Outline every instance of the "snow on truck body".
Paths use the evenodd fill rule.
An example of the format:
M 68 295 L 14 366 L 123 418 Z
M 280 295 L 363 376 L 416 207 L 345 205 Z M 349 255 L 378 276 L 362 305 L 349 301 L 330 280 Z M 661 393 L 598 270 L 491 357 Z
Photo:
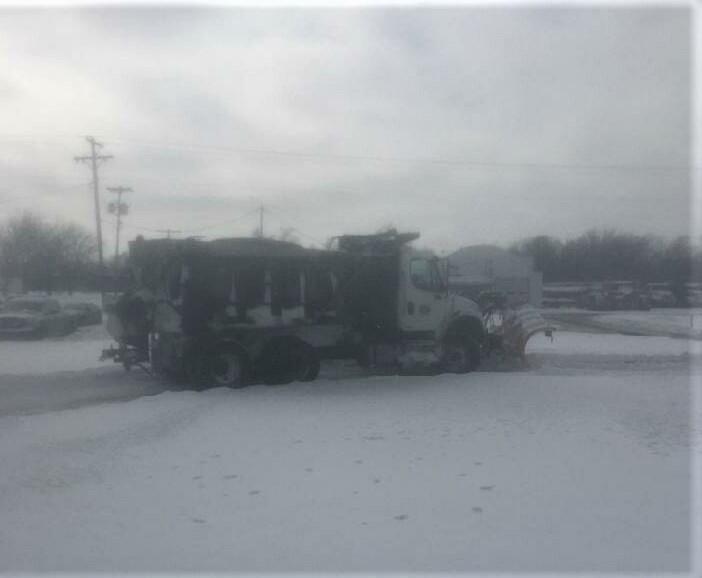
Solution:
M 323 358 L 356 358 L 364 366 L 382 367 L 393 371 L 432 367 L 460 373 L 475 369 L 486 341 L 485 323 L 479 307 L 470 300 L 449 293 L 446 282 L 447 264 L 427 252 L 415 250 L 409 243 L 420 235 L 391 233 L 375 235 L 340 236 L 335 250 L 306 249 L 293 243 L 253 238 L 220 239 L 211 241 L 159 239 L 146 241 L 141 238 L 129 244 L 132 286 L 109 311 L 108 329 L 120 346 L 104 353 L 127 366 L 148 361 L 153 371 L 194 383 L 237 386 L 256 381 L 275 383 L 315 379 Z

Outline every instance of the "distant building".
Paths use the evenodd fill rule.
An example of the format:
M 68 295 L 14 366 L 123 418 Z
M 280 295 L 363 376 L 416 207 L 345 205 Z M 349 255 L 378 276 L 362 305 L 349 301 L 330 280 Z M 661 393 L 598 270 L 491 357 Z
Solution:
M 497 291 L 506 295 L 509 304 L 515 305 L 528 303 L 536 307 L 541 307 L 542 295 L 542 273 L 534 270 L 532 258 L 517 255 L 500 247 L 491 245 L 477 245 L 460 249 L 449 256 L 449 265 L 450 269 L 449 284 L 454 291 L 474 299 L 483 291 Z

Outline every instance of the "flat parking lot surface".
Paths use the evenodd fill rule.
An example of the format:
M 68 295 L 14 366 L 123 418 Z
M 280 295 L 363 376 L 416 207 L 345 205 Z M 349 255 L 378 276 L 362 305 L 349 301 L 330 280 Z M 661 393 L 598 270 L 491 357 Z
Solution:
M 17 359 L 32 347 L 65 348 L 67 340 L 17 344 L 12 362 L 20 368 L 0 377 L 0 572 L 132 572 L 279 571 L 566 572 L 664 572 L 690 569 L 693 458 L 699 455 L 699 415 L 690 413 L 691 391 L 699 386 L 696 349 L 683 339 L 557 332 L 555 341 L 537 337 L 529 344 L 530 367 L 523 370 L 426 377 L 365 377 L 347 367 L 327 366 L 320 381 L 279 387 L 256 386 L 240 390 L 176 391 L 139 372 L 125 373 L 116 367 L 79 366 L 101 347 L 101 333 L 73 337 L 73 366 L 67 367 L 58 355 L 44 366 L 22 368 Z

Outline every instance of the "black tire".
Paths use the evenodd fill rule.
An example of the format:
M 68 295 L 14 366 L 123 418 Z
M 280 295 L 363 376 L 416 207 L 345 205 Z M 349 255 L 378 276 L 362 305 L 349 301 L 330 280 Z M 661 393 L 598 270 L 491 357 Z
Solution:
M 215 387 L 241 388 L 247 385 L 247 371 L 248 365 L 245 353 L 237 348 L 233 347 L 225 347 L 215 352 L 207 357 L 208 368 L 207 369 L 208 378 Z
M 317 379 L 320 369 L 320 361 L 319 356 L 314 348 L 304 342 L 302 345 L 301 358 L 301 365 L 298 379 L 302 382 L 310 382 Z
M 244 351 L 234 345 L 219 347 L 210 352 L 190 352 L 184 359 L 183 373 L 187 382 L 198 389 L 205 389 L 211 387 L 226 387 L 234 389 L 245 387 L 248 383 L 248 359 Z
M 476 340 L 468 338 L 467 339 L 451 341 L 444 344 L 444 352 L 441 364 L 443 370 L 448 373 L 463 374 L 473 371 L 477 368 L 480 362 L 480 347 Z
M 476 370 L 479 366 L 481 361 L 481 346 L 476 340 L 472 339 L 468 339 L 465 345 L 468 351 L 469 360 L 469 364 L 468 371 L 472 371 Z
M 49 333 L 46 324 L 42 323 L 30 334 L 30 339 L 41 340 L 47 338 Z
M 314 348 L 298 339 L 283 339 L 273 339 L 264 349 L 258 363 L 259 373 L 265 385 L 284 385 L 296 381 L 313 381 L 318 375 L 320 367 L 319 358 Z
M 211 385 L 206 368 L 206 361 L 204 356 L 197 352 L 190 352 L 183 357 L 183 367 L 182 374 L 183 380 L 187 385 L 192 387 L 197 390 L 205 389 Z M 158 363 L 155 366 L 152 360 L 152 366 L 156 374 L 161 375 L 165 373 Z

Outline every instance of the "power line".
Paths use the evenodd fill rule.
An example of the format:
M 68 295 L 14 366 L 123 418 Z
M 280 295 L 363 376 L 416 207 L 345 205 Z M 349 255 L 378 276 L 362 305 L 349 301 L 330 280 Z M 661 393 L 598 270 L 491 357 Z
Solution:
M 59 192 L 81 188 L 92 184 L 92 181 L 88 181 L 59 187 L 45 187 L 46 191 L 39 191 L 34 187 L 22 187 L 23 190 L 30 190 L 40 194 L 50 192 Z M 25 198 L 14 196 L 8 196 L 10 197 L 0 198 L 0 203 L 5 203 L 10 202 L 14 203 L 18 202 L 22 203 L 25 202 L 36 202 Z M 3 191 L 3 195 L 6 195 L 10 193 L 15 193 L 20 192 L 15 189 Z M 28 193 L 20 193 L 18 194 L 24 195 Z
M 185 232 L 195 233 L 204 231 L 206 229 L 216 228 L 217 227 L 228 224 L 233 224 L 237 223 L 250 216 L 260 211 L 260 207 L 243 214 L 236 218 L 209 224 L 199 228 L 186 230 Z
M 130 223 L 123 223 L 121 227 L 132 229 L 148 232 L 157 233 L 163 232 L 163 230 L 159 229 L 144 227 Z M 116 225 L 116 220 L 108 219 L 106 218 L 105 220 L 111 223 Z
M 172 143 L 125 139 L 110 139 L 107 144 L 125 144 L 162 149 L 211 152 L 239 153 L 261 155 L 341 161 L 368 161 L 372 162 L 432 164 L 489 169 L 500 169 L 504 168 L 525 169 L 588 170 L 597 171 L 702 171 L 702 165 L 688 164 L 673 165 L 669 164 L 591 163 L 485 161 L 455 158 L 432 158 L 329 153 L 245 147 L 229 147 L 182 143 Z M 20 140 L 24 138 L 20 135 L 0 135 L 0 140 Z M 25 140 L 37 144 L 55 144 L 35 140 L 30 134 Z M 75 135 L 66 135 L 58 138 L 75 138 Z
M 88 182 L 83 182 L 57 187 L 42 185 L 42 188 L 46 190 L 43 192 L 59 192 L 78 189 L 90 185 L 92 185 L 92 181 L 86 181 Z M 27 186 L 23 189 L 33 190 L 36 191 L 36 188 L 33 186 Z
M 399 163 L 435 164 L 485 168 L 536 168 L 590 170 L 642 170 L 679 171 L 702 170 L 702 166 L 697 165 L 641 164 L 614 163 L 606 164 L 553 162 L 549 163 L 521 162 L 481 161 L 461 159 L 407 157 L 401 157 L 349 154 L 317 153 L 302 151 L 297 151 L 240 147 L 226 147 L 192 144 L 164 143 L 120 139 L 108 141 L 114 144 L 129 144 L 164 149 L 215 152 L 242 153 L 315 159 L 365 161 Z
M 41 135 L 40 140 L 36 137 L 40 135 L 24 135 L 2 134 L 0 137 L 0 142 L 4 142 L 37 145 L 48 145 L 53 146 L 64 143 L 68 139 L 74 139 L 83 138 L 83 135 L 60 134 L 52 135 Z M 44 140 L 48 136 L 48 140 Z
M 213 229 L 225 225 L 235 224 L 253 215 L 259 211 L 259 207 L 243 214 L 234 219 L 229 219 L 225 221 L 220 221 L 192 229 L 170 229 L 170 232 L 180 234 L 200 233 L 201 232 L 208 229 Z M 131 223 L 126 223 L 122 225 L 124 227 L 141 231 L 155 233 L 167 233 L 169 229 L 158 229 L 147 227 L 145 227 Z M 110 222 L 116 224 L 116 220 L 110 220 Z

